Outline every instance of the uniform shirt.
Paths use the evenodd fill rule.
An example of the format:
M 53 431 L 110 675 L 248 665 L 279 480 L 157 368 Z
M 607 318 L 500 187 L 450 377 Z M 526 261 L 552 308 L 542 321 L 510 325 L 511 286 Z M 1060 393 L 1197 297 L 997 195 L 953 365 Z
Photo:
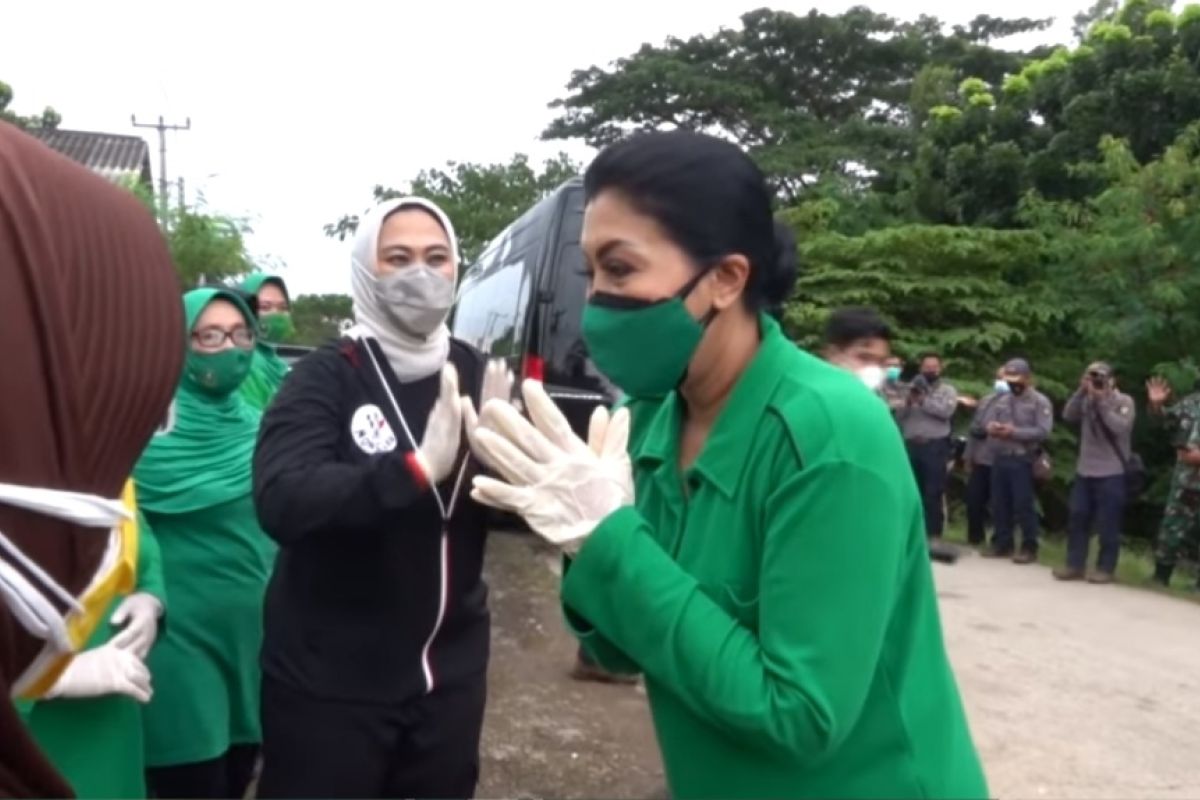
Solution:
M 1008 393 L 1001 395 L 989 405 L 981 417 L 976 421 L 977 429 L 986 432 L 987 425 L 994 422 L 1014 425 L 1014 429 L 1011 438 L 987 437 L 995 455 L 1033 459 L 1050 435 L 1053 425 L 1053 408 L 1048 398 L 1030 386 L 1022 394 Z
M 994 443 L 987 437 L 985 426 L 982 422 L 990 406 L 1003 394 L 996 392 L 991 392 L 983 398 L 975 410 L 969 430 L 968 443 L 964 458 L 969 463 L 980 466 L 993 466 L 995 458 L 995 452 Z
M 474 467 L 464 436 L 459 460 L 468 459 L 447 535 L 436 500 L 414 459 L 414 449 L 388 395 L 394 396 L 417 443 L 439 392 L 439 374 L 401 385 L 376 342 L 343 339 L 310 353 L 293 368 L 264 418 L 255 458 L 255 493 L 261 526 L 281 546 L 265 600 L 262 664 L 264 674 L 310 696 L 342 702 L 401 703 L 456 681 L 479 678 L 486 669 L 489 633 L 486 592 L 481 572 L 486 533 L 485 510 L 468 498 Z M 450 353 L 464 392 L 478 399 L 483 358 L 469 346 L 453 340 Z M 436 488 L 448 503 L 459 470 Z
M 899 414 L 906 406 L 910 387 L 908 383 L 898 381 L 890 382 L 884 383 L 877 391 L 881 397 L 886 403 L 893 416 L 897 417 L 897 423 Z
M 988 792 L 944 646 L 920 503 L 905 450 L 886 409 L 856 376 L 793 347 L 773 320 L 762 318 L 762 346 L 739 380 L 694 465 L 680 472 L 678 462 L 683 409 L 675 391 L 660 401 L 633 401 L 631 447 L 637 502 L 603 520 L 566 567 L 561 593 L 568 618 L 588 655 L 611 671 L 643 671 L 672 798 L 884 797 L 983 798 Z
M 949 438 L 951 431 L 951 421 L 958 404 L 958 395 L 954 387 L 941 379 L 920 396 L 920 400 L 913 404 L 905 404 L 897 411 L 904 439 L 908 441 L 925 441 Z
M 1109 477 L 1123 474 L 1131 452 L 1131 436 L 1136 414 L 1134 403 L 1130 396 L 1115 390 L 1097 399 L 1081 389 L 1076 391 L 1068 401 L 1063 411 L 1063 418 L 1068 422 L 1080 425 L 1080 447 L 1076 471 L 1080 477 Z M 1105 427 L 1110 432 L 1112 440 L 1120 451 L 1119 456 L 1104 431 Z
M 1172 481 L 1174 489 L 1200 490 L 1200 467 L 1194 466 L 1177 459 L 1172 477 Z M 1178 448 L 1185 449 L 1200 448 L 1200 414 L 1193 416 L 1189 414 L 1181 417 L 1180 423 L 1187 425 L 1186 429 L 1179 431 Z
M 1164 409 L 1163 413 L 1168 429 L 1172 432 L 1171 443 L 1174 448 L 1185 447 L 1192 428 L 1193 421 L 1200 420 L 1200 392 L 1193 392 L 1183 397 L 1176 403 Z

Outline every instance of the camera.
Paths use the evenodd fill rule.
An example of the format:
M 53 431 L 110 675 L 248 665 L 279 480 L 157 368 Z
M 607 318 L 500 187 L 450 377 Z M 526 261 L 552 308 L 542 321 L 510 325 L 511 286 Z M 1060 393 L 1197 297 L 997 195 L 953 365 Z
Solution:
M 920 394 L 929 392 L 930 388 L 928 381 L 922 374 L 919 374 L 914 377 L 910 383 L 910 391 L 914 394 Z
M 1092 387 L 1098 390 L 1101 390 L 1106 388 L 1108 384 L 1108 377 L 1105 373 L 1097 371 L 1092 371 L 1088 373 Z

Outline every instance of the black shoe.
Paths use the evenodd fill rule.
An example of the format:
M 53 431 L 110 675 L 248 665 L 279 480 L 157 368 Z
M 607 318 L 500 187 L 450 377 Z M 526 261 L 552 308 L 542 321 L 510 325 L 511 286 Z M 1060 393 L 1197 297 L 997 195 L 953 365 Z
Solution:
M 1160 562 L 1157 563 L 1153 580 L 1164 587 L 1168 587 L 1174 570 L 1174 565 L 1165 564 Z
M 929 544 L 930 556 L 932 560 L 943 563 L 954 564 L 958 560 L 960 553 L 957 547 L 938 538 L 929 539 Z

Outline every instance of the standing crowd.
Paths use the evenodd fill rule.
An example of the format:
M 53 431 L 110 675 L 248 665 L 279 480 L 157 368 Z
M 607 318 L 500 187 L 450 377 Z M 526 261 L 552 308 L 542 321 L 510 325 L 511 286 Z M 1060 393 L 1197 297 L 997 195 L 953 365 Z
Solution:
M 1056 420 L 1052 402 L 1037 389 L 1032 367 L 1025 358 L 1011 358 L 997 369 L 992 391 L 978 399 L 961 395 L 942 376 L 942 359 L 935 353 L 923 353 L 917 360 L 915 373 L 907 377 L 902 360 L 891 352 L 892 329 L 869 307 L 836 310 L 826 326 L 824 353 L 830 361 L 854 372 L 884 399 L 901 431 L 925 512 L 925 530 L 935 554 L 944 530 L 947 476 L 960 460 L 967 471 L 965 499 L 968 542 L 990 558 L 1010 558 L 1017 564 L 1036 563 L 1040 538 L 1036 485 L 1050 477 L 1052 466 L 1046 447 Z M 1061 412 L 1061 419 L 1078 431 L 1079 448 L 1069 499 L 1067 563 L 1052 574 L 1059 580 L 1107 584 L 1115 581 L 1126 506 L 1146 488 L 1143 462 L 1131 445 L 1137 410 L 1133 399 L 1119 389 L 1115 369 L 1103 360 L 1088 364 Z M 1184 544 L 1200 530 L 1200 388 L 1170 406 L 1171 387 L 1160 377 L 1147 382 L 1149 411 L 1162 421 L 1177 454 L 1156 551 L 1156 582 L 1168 586 Z M 953 422 L 959 406 L 971 411 L 963 450 L 956 453 Z M 1090 541 L 1094 532 L 1099 543 L 1092 569 L 1088 569 Z M 988 542 L 986 525 L 990 519 L 992 531 Z

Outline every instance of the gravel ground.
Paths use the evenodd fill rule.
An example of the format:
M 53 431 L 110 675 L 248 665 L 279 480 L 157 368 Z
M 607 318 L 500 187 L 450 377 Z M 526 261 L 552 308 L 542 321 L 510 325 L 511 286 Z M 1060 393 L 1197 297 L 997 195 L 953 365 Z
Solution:
M 1200 798 L 1197 740 L 1200 736 L 1200 606 L 1156 594 L 1120 586 L 1101 587 L 1053 582 L 1046 569 L 967 557 L 954 566 L 935 565 L 946 636 L 994 796 L 1005 798 Z M 561 622 L 557 598 L 557 559 L 531 536 L 499 534 L 491 538 L 488 562 L 494 621 L 489 707 L 484 734 L 480 798 L 663 798 L 667 794 L 642 687 L 579 683 L 568 677 L 575 649 Z

